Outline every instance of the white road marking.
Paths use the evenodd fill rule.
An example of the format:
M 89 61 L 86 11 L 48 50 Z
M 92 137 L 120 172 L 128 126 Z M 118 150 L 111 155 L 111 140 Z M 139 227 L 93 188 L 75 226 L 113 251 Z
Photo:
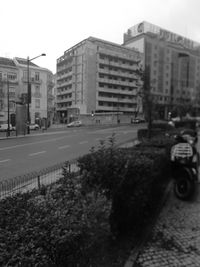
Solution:
M 89 142 L 87 141 L 82 141 L 78 143 L 81 144 L 81 145 Z
M 40 141 L 38 141 L 30 143 L 23 144 L 17 145 L 6 147 L 4 147 L 0 148 L 0 151 L 7 150 L 19 147 L 29 146 L 34 144 L 45 143 L 53 141 L 62 140 L 60 139 L 65 139 L 66 137 L 66 136 L 64 137 L 56 138 Z
M 0 163 L 2 163 L 12 160 L 10 159 L 4 159 L 6 160 L 1 160 Z
M 66 145 L 58 147 L 58 149 L 62 149 L 69 148 L 71 146 L 69 145 Z
M 46 153 L 46 151 L 40 151 L 38 152 L 37 152 L 29 154 L 29 156 L 33 156 Z

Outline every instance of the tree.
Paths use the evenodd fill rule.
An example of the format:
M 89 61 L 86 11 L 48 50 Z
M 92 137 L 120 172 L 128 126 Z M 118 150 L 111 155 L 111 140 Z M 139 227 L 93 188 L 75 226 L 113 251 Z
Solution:
M 142 82 L 141 90 L 138 92 L 142 98 L 143 108 L 144 113 L 146 120 L 147 118 L 148 126 L 148 138 L 151 138 L 151 134 L 153 115 L 153 109 L 154 105 L 153 96 L 151 92 L 151 88 L 150 71 L 150 67 L 149 65 L 145 65 L 144 71 L 141 67 L 137 72 Z

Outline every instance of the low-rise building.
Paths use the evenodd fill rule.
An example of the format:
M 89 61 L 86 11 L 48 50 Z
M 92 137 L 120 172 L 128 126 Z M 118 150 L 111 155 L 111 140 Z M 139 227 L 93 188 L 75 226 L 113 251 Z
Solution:
M 16 103 L 17 98 L 17 94 L 19 90 L 19 82 L 18 69 L 14 61 L 14 60 L 8 58 L 0 57 L 0 124 L 6 123 L 10 122 L 13 126 L 15 125 Z
M 14 126 L 16 125 L 16 115 L 17 111 L 21 110 L 18 114 L 17 119 L 19 125 L 21 120 L 27 121 L 27 111 L 28 113 L 27 104 L 28 81 L 27 76 L 27 59 L 17 58 L 12 59 L 0 57 L 0 124 L 9 122 Z M 53 75 L 51 71 L 47 69 L 42 68 L 31 62 L 29 62 L 29 83 L 31 84 L 30 105 L 30 123 L 37 122 L 42 125 L 43 124 L 48 125 L 52 122 L 53 116 L 53 95 L 52 91 L 53 85 Z M 24 114 L 24 110 L 26 110 L 26 114 Z M 22 110 L 23 105 L 23 112 Z
M 30 123 L 37 123 L 42 126 L 43 124 L 47 125 L 51 123 L 52 117 L 51 112 L 52 114 L 52 103 L 53 95 L 52 97 L 53 79 L 53 75 L 51 71 L 45 68 L 40 67 L 32 62 L 29 62 L 29 82 L 31 87 L 31 91 L 30 96 L 31 96 L 29 108 L 30 116 Z M 22 100 L 23 103 L 27 103 L 28 81 L 27 59 L 19 58 L 14 58 L 15 63 L 18 69 L 19 77 L 19 85 L 18 98 Z

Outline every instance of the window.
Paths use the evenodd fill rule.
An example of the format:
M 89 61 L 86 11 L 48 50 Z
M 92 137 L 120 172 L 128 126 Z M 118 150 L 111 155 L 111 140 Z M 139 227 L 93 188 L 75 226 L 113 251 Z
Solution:
M 35 96 L 36 98 L 40 98 L 41 96 L 40 90 L 40 86 L 36 85 L 35 88 Z
M 0 110 L 3 110 L 3 100 L 0 99 Z
M 39 72 L 35 72 L 35 80 L 38 81 L 39 81 L 40 77 L 40 73 Z
M 8 73 L 7 76 L 8 80 L 16 80 L 17 78 L 17 74 L 15 73 Z
M 23 71 L 23 77 L 26 81 L 27 79 L 27 71 Z
M 35 108 L 40 108 L 40 99 L 35 99 Z

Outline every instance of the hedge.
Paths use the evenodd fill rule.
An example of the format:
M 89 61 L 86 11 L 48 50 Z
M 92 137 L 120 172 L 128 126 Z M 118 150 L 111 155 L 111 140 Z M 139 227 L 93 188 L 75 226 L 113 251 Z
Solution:
M 96 251 L 99 240 L 105 233 L 109 231 L 107 224 L 110 207 L 105 198 L 101 196 L 95 196 L 92 194 L 83 194 L 81 190 L 79 178 L 72 175 L 64 178 L 54 185 L 43 190 L 44 195 L 38 195 L 38 191 L 34 191 L 30 193 L 20 194 L 4 200 L 0 202 L 0 266 L 56 266 L 68 266 L 70 267 L 81 266 L 85 267 L 90 266 L 91 255 Z
M 92 148 L 89 154 L 79 158 L 78 162 L 81 170 L 81 175 L 69 174 L 66 167 L 63 171 L 63 178 L 51 186 L 44 187 L 39 191 L 35 190 L 27 193 L 17 195 L 0 201 L 0 266 L 55 266 L 84 267 L 92 265 L 93 256 L 99 252 L 104 238 L 110 235 L 118 237 L 129 231 L 136 234 L 142 231 L 155 209 L 161 198 L 169 179 L 168 170 L 169 160 L 165 151 L 164 140 L 162 146 L 157 146 L 153 143 L 144 143 L 132 148 L 121 149 L 116 147 L 114 137 L 111 137 L 108 145 L 102 141 L 97 149 Z
M 109 199 L 112 201 L 112 210 L 110 216 L 110 224 L 113 235 L 118 235 L 122 234 L 126 231 L 133 230 L 138 233 L 138 227 L 144 225 L 146 220 L 154 209 L 156 204 L 160 199 L 169 177 L 169 150 L 172 144 L 172 140 L 160 137 L 160 145 L 157 144 L 156 140 L 147 141 L 131 149 L 120 149 L 116 148 L 112 145 L 106 149 L 104 144 L 96 151 L 94 150 L 89 154 L 79 159 L 79 165 L 81 169 L 82 177 L 82 185 L 85 186 L 86 190 L 98 192 L 105 195 Z

